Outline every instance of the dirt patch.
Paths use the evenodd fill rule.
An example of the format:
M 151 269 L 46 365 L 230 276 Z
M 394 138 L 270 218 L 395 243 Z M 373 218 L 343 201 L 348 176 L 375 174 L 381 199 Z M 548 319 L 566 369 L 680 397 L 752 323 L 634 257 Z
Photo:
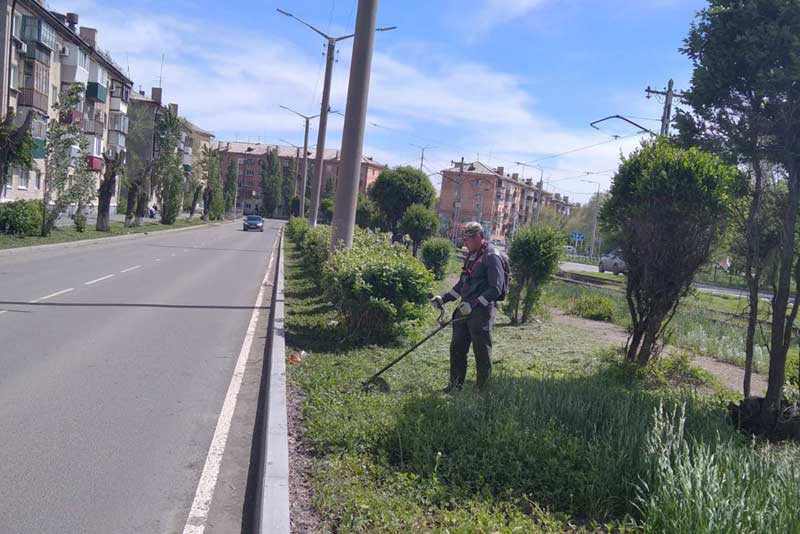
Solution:
M 304 391 L 292 384 L 287 384 L 287 405 L 288 427 L 290 510 L 291 532 L 301 534 L 323 532 L 323 522 L 313 502 L 314 493 L 311 473 L 313 457 L 313 450 L 304 437 L 303 415 L 302 408 L 305 397 Z
M 549 309 L 553 322 L 595 339 L 599 343 L 617 346 L 625 345 L 628 337 L 627 332 L 622 328 L 614 324 L 597 321 L 593 321 L 568 315 L 556 309 Z M 692 363 L 714 375 L 724 387 L 732 391 L 741 392 L 744 376 L 744 369 L 734 365 L 703 356 L 692 356 Z M 751 396 L 764 396 L 767 388 L 767 380 L 765 376 L 753 372 L 751 380 Z

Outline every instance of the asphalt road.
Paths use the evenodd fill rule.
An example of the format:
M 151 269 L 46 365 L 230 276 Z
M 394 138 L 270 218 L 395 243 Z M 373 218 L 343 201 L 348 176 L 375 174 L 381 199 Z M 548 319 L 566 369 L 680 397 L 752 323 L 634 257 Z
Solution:
M 279 223 L 268 220 L 264 233 L 244 233 L 237 223 L 105 244 L 0 257 L 0 533 L 154 533 L 183 531 L 258 293 L 264 279 Z

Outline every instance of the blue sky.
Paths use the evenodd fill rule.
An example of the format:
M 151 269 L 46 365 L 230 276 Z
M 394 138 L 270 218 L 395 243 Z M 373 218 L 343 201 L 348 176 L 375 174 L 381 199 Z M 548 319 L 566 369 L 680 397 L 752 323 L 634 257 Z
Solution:
M 608 122 L 601 133 L 589 128 L 589 122 L 615 113 L 658 120 L 662 103 L 644 98 L 647 85 L 662 88 L 671 76 L 679 89 L 688 86 L 692 66 L 678 51 L 696 12 L 705 5 L 702 0 L 382 0 L 379 7 L 378 26 L 397 25 L 398 30 L 377 35 L 364 153 L 390 165 L 419 164 L 419 150 L 411 144 L 436 146 L 426 152 L 426 170 L 430 173 L 449 167 L 451 161 L 463 157 L 539 178 L 540 169 L 514 165 L 519 161 L 540 164 L 549 189 L 585 202 L 597 186 L 580 180 L 598 181 L 606 189 L 621 152 L 627 153 L 639 142 L 636 136 L 614 141 L 612 135 L 633 135 L 636 129 Z M 79 12 L 82 25 L 97 27 L 100 42 L 145 90 L 156 84 L 164 54 L 164 99 L 179 104 L 181 113 L 222 140 L 302 143 L 302 122 L 278 107 L 283 104 L 313 115 L 319 111 L 325 43 L 308 29 L 274 11 L 278 6 L 335 35 L 350 33 L 354 23 L 357 0 L 188 1 L 50 0 L 51 9 Z M 344 110 L 351 50 L 350 43 L 342 43 L 335 68 L 332 107 Z M 326 146 L 337 149 L 341 142 L 342 119 L 333 115 Z M 606 141 L 610 142 L 558 157 L 547 156 Z M 658 129 L 656 120 L 640 120 L 647 127 Z

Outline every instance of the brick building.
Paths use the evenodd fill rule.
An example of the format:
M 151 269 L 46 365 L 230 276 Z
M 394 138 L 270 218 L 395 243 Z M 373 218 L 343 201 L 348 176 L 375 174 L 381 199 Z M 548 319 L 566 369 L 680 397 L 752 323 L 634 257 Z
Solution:
M 478 161 L 464 164 L 462 170 L 459 165 L 441 172 L 442 183 L 438 206 L 438 213 L 444 229 L 455 235 L 460 225 L 470 221 L 480 221 L 491 238 L 503 240 L 516 227 L 520 227 L 533 223 L 538 194 L 538 189 L 531 180 L 521 180 L 517 174 L 505 174 L 503 166 L 493 169 Z M 575 205 L 570 203 L 567 197 L 545 191 L 542 196 L 542 207 L 552 209 L 563 215 L 569 215 Z
M 277 149 L 282 175 L 287 176 L 291 168 L 291 161 L 295 160 L 296 178 L 295 192 L 302 188 L 303 166 L 303 157 L 302 150 L 291 146 L 254 143 L 218 141 L 217 147 L 222 150 L 222 177 L 224 178 L 232 161 L 238 165 L 239 199 L 237 207 L 247 213 L 258 211 L 261 199 L 261 165 L 266 163 L 266 158 L 269 151 Z M 340 159 L 338 150 L 326 149 L 323 161 L 323 193 L 326 188 L 335 190 L 335 184 L 339 173 Z M 370 158 L 365 157 L 362 163 L 359 190 L 364 193 L 386 167 L 375 162 Z M 314 174 L 316 152 L 309 149 L 308 160 L 307 195 L 309 198 Z

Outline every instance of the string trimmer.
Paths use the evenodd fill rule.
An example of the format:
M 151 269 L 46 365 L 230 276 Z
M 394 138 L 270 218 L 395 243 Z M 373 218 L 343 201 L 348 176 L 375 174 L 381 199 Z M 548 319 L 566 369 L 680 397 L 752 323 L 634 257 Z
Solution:
M 436 304 L 436 306 L 439 310 L 439 314 L 437 321 L 439 326 L 416 344 L 384 367 L 376 373 L 368 380 L 363 383 L 361 387 L 363 391 L 368 392 L 377 389 L 385 393 L 390 391 L 390 386 L 380 375 L 397 364 L 407 356 L 441 331 L 455 322 L 459 322 L 466 319 L 466 316 L 456 319 L 455 314 L 455 310 L 449 321 L 444 321 L 445 311 L 443 306 Z

